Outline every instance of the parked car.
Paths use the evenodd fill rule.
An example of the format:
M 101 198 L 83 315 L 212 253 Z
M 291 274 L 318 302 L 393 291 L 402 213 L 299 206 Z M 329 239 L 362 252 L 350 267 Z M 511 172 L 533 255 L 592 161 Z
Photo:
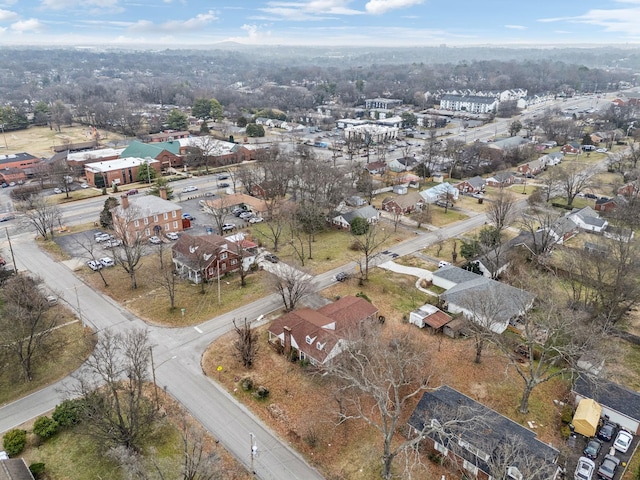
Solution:
M 164 236 L 170 240 L 177 240 L 179 239 L 179 235 L 177 233 L 173 232 L 169 232 Z
M 54 194 L 61 194 L 62 192 L 63 191 L 59 188 L 57 187 L 53 189 Z
M 8 186 L 9 185 L 5 182 L 4 181 L 1 185 L 2 188 L 7 188 Z
M 157 236 L 152 236 L 147 240 L 152 244 L 161 244 L 162 242 L 162 240 Z
M 616 436 L 617 426 L 610 422 L 605 422 L 600 428 L 597 434 L 597 438 L 603 441 L 608 442 L 612 440 Z
M 10 182 L 9 185 L 9 187 L 13 187 L 17 185 L 16 184 L 15 182 Z
M 139 193 L 138 189 L 131 189 L 126 192 L 127 197 L 128 196 L 135 195 Z
M 252 224 L 263 222 L 264 219 L 261 217 L 254 217 L 256 216 L 249 218 L 248 222 Z
M 183 213 L 182 216 L 183 219 L 187 219 L 191 221 L 195 221 L 195 217 L 188 213 Z
M 269 253 L 264 255 L 264 259 L 272 263 L 278 263 L 279 259 L 276 255 Z
M 50 294 L 45 297 L 47 302 L 50 306 L 56 305 L 58 302 L 58 297 L 54 295 Z
M 598 198 L 597 195 L 596 195 L 592 193 L 585 193 L 584 196 L 585 198 L 596 199 Z
M 230 187 L 230 184 L 226 182 L 221 182 L 223 183 L 219 183 L 218 186 L 220 188 L 226 188 Z
M 242 220 L 247 220 L 254 216 L 255 215 L 251 212 L 247 211 L 239 214 L 239 218 L 244 219 Z
M 111 267 L 115 265 L 115 264 L 114 260 L 110 257 L 102 257 L 104 258 L 100 258 L 99 261 L 103 266 L 104 267 Z
M 104 244 L 105 247 L 110 248 L 117 247 L 122 245 L 122 241 L 120 239 L 110 238 L 112 239 L 106 241 Z
M 591 438 L 587 444 L 583 452 L 583 455 L 591 459 L 596 459 L 601 451 L 603 445 L 601 441 L 595 438 Z
M 595 150 L 597 151 L 595 152 L 601 153 L 605 153 L 609 150 L 606 148 L 599 148 Z
M 621 461 L 619 458 L 608 454 L 604 458 L 597 472 L 598 477 L 602 479 L 609 480 L 613 480 L 617 469 Z
M 438 268 L 442 268 L 448 265 L 450 265 L 450 262 L 449 262 L 442 260 L 439 262 Z
M 187 193 L 195 191 L 196 191 L 199 189 L 195 186 L 188 186 L 183 188 L 182 193 Z
M 236 227 L 236 225 L 234 224 L 223 224 L 222 227 L 222 231 L 225 232 L 234 230 Z
M 615 439 L 613 443 L 613 447 L 618 451 L 622 453 L 626 453 L 630 446 L 633 440 L 633 435 L 625 430 L 621 429 Z
M 585 457 L 581 457 L 578 461 L 576 469 L 574 475 L 574 480 L 591 480 L 593 473 L 595 469 L 595 463 L 590 459 Z
M 110 234 L 104 233 L 101 234 L 94 237 L 95 241 L 99 243 L 105 241 L 112 240 L 113 237 Z
M 83 183 L 79 186 L 83 189 L 85 189 L 89 188 L 89 185 L 87 183 Z
M 95 271 L 97 271 L 103 268 L 103 265 L 97 261 L 91 260 L 87 262 L 88 267 L 92 270 Z
M 346 272 L 339 272 L 335 275 L 335 279 L 340 282 L 344 282 L 344 281 L 348 280 L 349 276 Z

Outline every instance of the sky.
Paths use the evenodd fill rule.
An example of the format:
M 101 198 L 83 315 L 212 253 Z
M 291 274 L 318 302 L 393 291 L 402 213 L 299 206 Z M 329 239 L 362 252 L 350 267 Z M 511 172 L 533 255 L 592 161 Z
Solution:
M 173 48 L 205 46 L 223 42 L 235 42 L 250 45 L 328 46 L 376 46 L 499 45 L 583 45 L 640 43 L 640 0 L 546 0 L 528 1 L 506 0 L 159 0 L 0 0 L 0 45 L 83 46 L 154 48 Z

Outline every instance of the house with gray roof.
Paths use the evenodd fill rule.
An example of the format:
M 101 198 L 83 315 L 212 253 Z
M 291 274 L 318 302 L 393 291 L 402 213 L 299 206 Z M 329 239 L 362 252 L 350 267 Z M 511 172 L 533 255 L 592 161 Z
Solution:
M 494 112 L 498 108 L 499 102 L 495 96 L 484 96 L 461 94 L 444 94 L 440 100 L 440 109 L 444 110 L 463 111 L 478 114 L 484 114 Z
M 486 184 L 492 187 L 503 187 L 511 185 L 515 183 L 516 178 L 513 172 L 498 172 L 490 177 L 486 179 Z
M 444 182 L 425 190 L 419 192 L 421 197 L 426 203 L 433 204 L 447 196 L 449 200 L 458 200 L 459 196 L 459 191 L 456 187 L 449 183 Z
M 179 232 L 183 231 L 182 207 L 163 198 L 151 195 L 144 195 L 134 196 L 122 195 L 121 204 L 111 210 L 113 221 L 125 226 L 124 230 L 133 237 L 147 238 L 151 236 L 160 236 L 169 232 Z M 167 195 L 162 189 L 161 194 Z
M 608 221 L 600 217 L 599 214 L 588 206 L 581 209 L 575 209 L 566 215 L 581 229 L 592 232 L 599 233 L 603 232 L 606 228 L 608 224 Z
M 494 149 L 498 150 L 505 151 L 513 150 L 522 146 L 526 144 L 530 143 L 530 141 L 520 136 L 513 136 L 505 139 L 497 140 L 488 144 L 487 143 L 488 147 Z
M 539 440 L 534 432 L 447 385 L 443 385 L 432 391 L 425 392 L 418 403 L 408 421 L 409 428 L 413 434 L 422 436 L 421 446 L 431 453 L 447 459 L 444 463 L 458 469 L 469 478 L 486 480 L 492 478 L 539 480 L 553 480 L 559 477 L 560 470 L 557 464 L 559 453 L 557 449 Z
M 562 244 L 579 233 L 579 228 L 573 219 L 568 216 L 564 216 L 555 221 L 553 224 L 546 229 L 547 233 L 553 239 L 555 244 Z
M 352 221 L 358 217 L 366 219 L 369 224 L 375 224 L 379 221 L 380 213 L 377 209 L 370 205 L 366 205 L 358 209 L 341 213 L 336 211 L 331 218 L 331 223 L 336 226 L 345 229 L 350 230 Z
M 464 180 L 455 185 L 454 186 L 458 189 L 460 193 L 471 193 L 471 194 L 484 192 L 486 183 L 485 179 L 479 176 L 476 176 L 471 178 Z
M 432 279 L 433 285 L 447 290 L 439 296 L 445 303 L 447 310 L 452 313 L 462 313 L 468 318 L 486 326 L 496 333 L 503 333 L 511 320 L 523 315 L 533 304 L 534 296 L 528 292 L 457 267 L 451 265 L 447 265 L 433 272 Z M 475 300 L 480 298 L 495 299 L 500 302 L 500 312 L 492 312 L 492 319 L 484 318 L 485 314 L 481 308 L 474 307 L 474 303 L 481 307 L 480 303 Z

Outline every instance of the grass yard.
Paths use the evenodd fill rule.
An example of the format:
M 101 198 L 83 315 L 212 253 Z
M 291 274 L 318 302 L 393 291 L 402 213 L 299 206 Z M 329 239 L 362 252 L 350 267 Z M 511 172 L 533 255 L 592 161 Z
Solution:
M 90 354 L 95 344 L 95 338 L 88 331 L 84 331 L 79 321 L 61 305 L 52 307 L 51 312 L 61 315 L 58 323 L 61 327 L 54 331 L 47 343 L 46 351 L 54 353 L 43 353 L 34 357 L 33 381 L 26 381 L 21 369 L 9 368 L 0 368 L 0 405 L 16 400 L 55 382 L 65 377 L 78 368 Z M 0 349 L 0 362 L 4 365 L 20 365 L 7 349 Z
M 51 480 L 92 480 L 96 479 L 111 480 L 124 480 L 129 478 L 113 459 L 107 455 L 104 448 L 97 441 L 83 434 L 83 427 L 80 425 L 69 430 L 63 430 L 45 442 L 40 441 L 34 434 L 29 433 L 27 447 L 21 455 L 28 465 L 38 462 L 45 463 L 46 479 Z M 179 478 L 183 459 L 183 446 L 180 428 L 183 413 L 179 405 L 161 392 L 162 409 L 168 414 L 161 420 L 157 429 L 147 440 L 145 446 L 146 468 L 150 471 L 155 471 L 157 464 L 165 478 Z M 214 451 L 220 456 L 221 478 L 232 480 L 247 480 L 253 477 L 192 419 L 187 416 L 187 422 L 204 436 L 205 451 Z M 30 432 L 32 426 L 31 422 L 20 427 Z
M 130 278 L 122 268 L 117 266 L 101 270 L 109 286 L 105 287 L 98 273 L 83 267 L 81 274 L 86 283 L 97 290 L 108 295 L 145 321 L 166 326 L 175 327 L 197 324 L 263 297 L 268 293 L 263 278 L 266 274 L 258 271 L 246 276 L 247 286 L 240 287 L 240 279 L 238 274 L 220 278 L 220 304 L 218 304 L 218 286 L 216 281 L 205 284 L 205 293 L 201 294 L 201 286 L 193 284 L 185 280 L 178 280 L 176 291 L 176 308 L 171 311 L 168 294 L 155 279 L 159 266 L 158 256 L 153 254 L 143 258 L 137 277 L 138 288 L 134 290 L 131 287 Z M 167 256 L 166 261 L 170 261 L 170 252 L 165 252 Z M 180 310 L 185 308 L 184 317 Z
M 212 344 L 203 358 L 203 368 L 208 375 L 222 384 L 235 396 L 284 437 L 329 478 L 363 480 L 373 478 L 378 471 L 381 437 L 375 430 L 360 421 L 352 421 L 339 425 L 335 424 L 337 404 L 332 401 L 334 384 L 329 378 L 315 375 L 313 369 L 289 362 L 267 345 L 266 327 L 259 328 L 260 348 L 253 370 L 246 371 L 234 356 L 233 343 L 236 333 L 231 333 Z M 440 335 L 434 335 L 403 322 L 403 314 L 426 302 L 428 297 L 414 289 L 415 279 L 401 275 L 375 270 L 367 284 L 361 287 L 355 279 L 332 286 L 322 293 L 328 298 L 364 292 L 387 318 L 383 329 L 391 336 L 407 329 L 423 343 L 425 354 L 433 359 L 430 386 L 449 385 L 524 425 L 530 420 L 537 424 L 536 432 L 541 440 L 559 446 L 560 409 L 553 404 L 553 399 L 564 400 L 568 399 L 568 386 L 563 380 L 557 380 L 540 385 L 532 394 L 530 414 L 524 415 L 516 413 L 523 384 L 514 369 L 509 367 L 499 353 L 487 347 L 481 365 L 474 364 L 473 340 L 469 339 L 453 339 Z M 268 400 L 259 400 L 241 388 L 240 380 L 251 375 L 256 386 L 264 385 L 271 391 Z M 412 472 L 411 478 L 430 480 L 445 473 L 424 457 L 425 468 Z M 406 472 L 402 472 L 403 462 L 399 457 L 395 464 L 395 474 L 406 477 Z M 407 419 L 414 407 L 415 403 L 407 407 Z M 217 365 L 225 365 L 222 373 L 217 372 Z
M 442 227 L 468 218 L 468 216 L 463 213 L 449 209 L 448 208 L 445 214 L 445 208 L 431 205 L 431 219 L 430 224 L 437 227 Z
M 91 140 L 91 136 L 89 131 L 89 127 L 80 125 L 75 125 L 71 126 L 61 126 L 61 133 L 46 126 L 40 127 L 34 126 L 24 130 L 6 132 L 7 149 L 1 153 L 15 153 L 26 152 L 36 156 L 48 158 L 53 154 L 53 147 L 71 143 L 86 142 Z M 123 136 L 107 131 L 100 131 L 100 141 L 103 142 L 119 140 L 123 139 Z
M 349 248 L 353 243 L 353 236 L 345 230 L 328 229 L 316 235 L 315 240 L 312 244 L 312 259 L 305 258 L 304 266 L 316 275 L 337 268 L 362 256 Z M 291 237 L 285 233 L 281 238 L 281 244 L 279 250 L 275 252 L 282 261 L 289 263 L 300 263 L 291 245 L 287 243 Z M 399 226 L 397 232 L 393 232 L 393 227 L 385 224 L 381 224 L 389 238 L 384 244 L 383 250 L 407 239 L 409 234 L 403 227 Z M 272 249 L 273 244 L 265 233 L 269 229 L 263 224 L 255 224 L 251 230 L 256 242 L 260 240 L 265 248 Z M 305 243 L 305 253 L 309 246 Z
M 62 204 L 94 197 L 102 196 L 102 193 L 100 189 L 92 188 L 88 188 L 84 189 L 80 189 L 69 192 L 69 197 L 68 199 L 66 193 L 56 194 L 50 195 L 48 198 L 57 203 Z

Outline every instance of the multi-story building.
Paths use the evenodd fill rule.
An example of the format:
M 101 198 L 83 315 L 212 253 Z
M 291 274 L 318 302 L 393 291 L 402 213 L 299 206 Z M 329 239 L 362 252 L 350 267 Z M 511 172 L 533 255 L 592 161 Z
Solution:
M 111 212 L 116 231 L 132 238 L 147 238 L 151 236 L 159 236 L 171 232 L 179 232 L 183 231 L 182 210 L 180 206 L 161 197 L 150 195 L 131 196 L 123 195 L 119 206 L 115 207 Z M 166 191 L 161 188 L 161 195 L 166 196 Z

